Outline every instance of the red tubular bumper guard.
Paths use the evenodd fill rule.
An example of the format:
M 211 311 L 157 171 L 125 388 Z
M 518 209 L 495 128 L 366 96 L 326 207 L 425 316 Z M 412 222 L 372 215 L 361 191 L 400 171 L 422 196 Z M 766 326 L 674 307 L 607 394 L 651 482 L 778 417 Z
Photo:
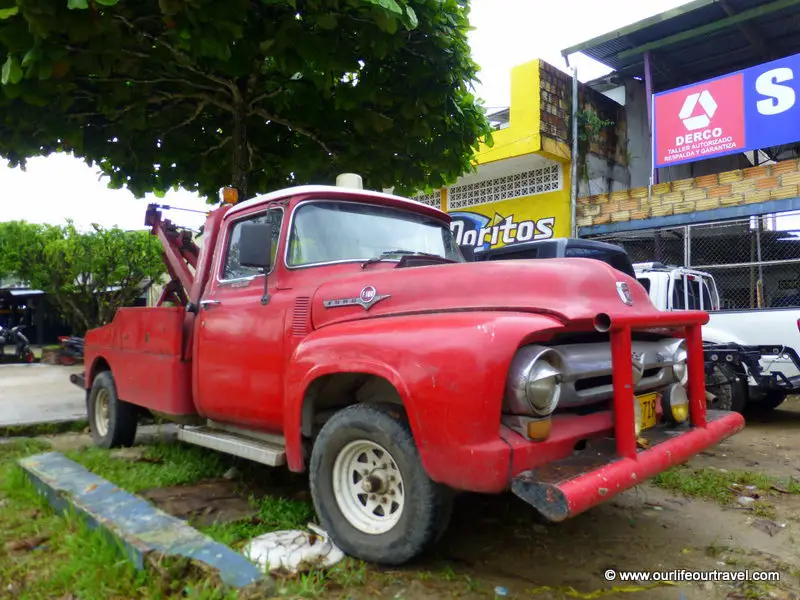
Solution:
M 704 366 L 701 327 L 709 318 L 707 313 L 699 311 L 663 312 L 656 316 L 610 317 L 602 313 L 595 318 L 595 329 L 610 333 L 611 339 L 614 389 L 613 408 L 615 438 L 604 443 L 595 444 L 571 457 L 521 473 L 512 480 L 512 491 L 552 521 L 560 521 L 571 517 L 683 461 L 742 429 L 745 421 L 739 413 L 706 410 Z M 634 391 L 631 359 L 633 330 L 648 330 L 669 329 L 686 340 L 688 355 L 690 417 L 688 425 L 670 428 L 659 426 L 641 433 L 650 445 L 646 450 L 638 450 L 635 432 Z

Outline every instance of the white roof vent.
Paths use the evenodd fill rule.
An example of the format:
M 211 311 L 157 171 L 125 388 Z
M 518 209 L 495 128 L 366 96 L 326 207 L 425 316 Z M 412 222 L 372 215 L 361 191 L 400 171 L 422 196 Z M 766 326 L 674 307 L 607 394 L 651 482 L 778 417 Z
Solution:
M 358 189 L 363 189 L 363 185 L 361 176 L 357 174 L 353 173 L 343 173 L 338 175 L 336 179 L 336 187 L 342 187 Z

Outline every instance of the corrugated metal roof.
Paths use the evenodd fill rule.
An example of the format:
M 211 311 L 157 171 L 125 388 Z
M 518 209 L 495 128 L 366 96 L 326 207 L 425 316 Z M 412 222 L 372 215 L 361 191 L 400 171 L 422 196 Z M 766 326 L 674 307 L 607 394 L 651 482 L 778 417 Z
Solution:
M 650 49 L 654 91 L 664 90 L 721 75 L 800 52 L 800 0 L 696 0 L 687 4 L 562 51 L 564 57 L 579 52 L 595 59 L 625 76 L 644 77 L 644 51 Z

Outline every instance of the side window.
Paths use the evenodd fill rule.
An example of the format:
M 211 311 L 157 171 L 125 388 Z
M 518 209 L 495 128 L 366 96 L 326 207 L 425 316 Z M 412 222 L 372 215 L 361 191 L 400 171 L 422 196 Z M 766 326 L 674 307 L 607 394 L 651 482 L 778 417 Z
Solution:
M 672 305 L 673 310 L 685 310 L 684 281 L 684 277 L 676 277 L 674 281 Z
M 709 285 L 709 282 L 703 279 L 701 280 L 703 303 L 703 310 L 710 311 L 714 309 L 714 305 L 713 300 L 711 294 L 711 289 Z
M 255 276 L 259 274 L 258 268 L 242 266 L 239 262 L 238 248 L 242 225 L 248 223 L 264 223 L 267 219 L 267 212 L 234 222 L 230 235 L 222 272 L 222 280 L 228 280 L 241 279 Z M 281 209 L 269 209 L 272 233 L 272 262 L 274 265 L 281 228 L 283 212 Z

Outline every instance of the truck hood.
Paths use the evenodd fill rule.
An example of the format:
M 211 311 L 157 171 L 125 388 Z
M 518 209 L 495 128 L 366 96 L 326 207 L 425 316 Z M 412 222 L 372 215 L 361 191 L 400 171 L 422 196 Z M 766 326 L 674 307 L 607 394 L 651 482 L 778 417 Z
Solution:
M 592 320 L 599 313 L 614 315 L 660 314 L 650 301 L 645 289 L 634 279 L 597 260 L 568 258 L 547 260 L 519 260 L 433 265 L 408 268 L 370 269 L 332 279 L 319 286 L 312 300 L 312 322 L 314 328 L 352 320 L 420 313 L 472 310 L 504 310 L 550 314 L 563 321 Z M 633 302 L 630 306 L 625 303 L 617 287 L 618 282 L 626 282 Z

